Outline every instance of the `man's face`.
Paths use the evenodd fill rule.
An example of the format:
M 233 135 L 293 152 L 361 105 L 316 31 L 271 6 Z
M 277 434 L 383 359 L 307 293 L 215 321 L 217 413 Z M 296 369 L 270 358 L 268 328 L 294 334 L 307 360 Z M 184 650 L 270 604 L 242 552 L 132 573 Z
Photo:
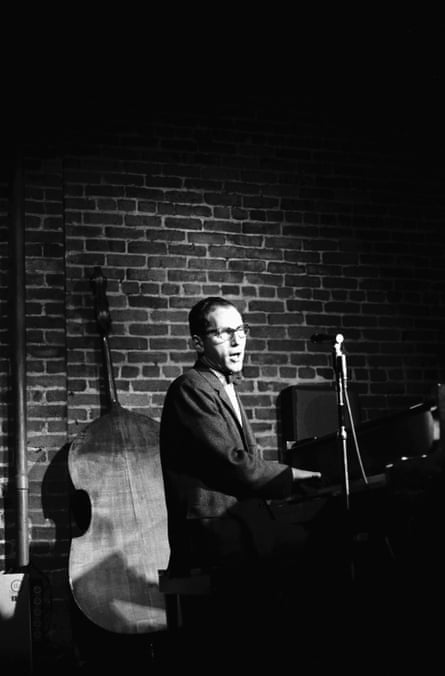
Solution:
M 242 338 L 236 333 L 219 343 L 216 333 L 209 333 L 201 337 L 194 337 L 195 346 L 199 354 L 205 358 L 209 366 L 223 372 L 229 372 L 238 373 L 242 370 L 246 343 L 246 336 Z M 233 307 L 216 307 L 208 316 L 208 320 L 210 324 L 208 331 L 215 329 L 235 329 L 239 327 L 244 323 L 241 314 Z

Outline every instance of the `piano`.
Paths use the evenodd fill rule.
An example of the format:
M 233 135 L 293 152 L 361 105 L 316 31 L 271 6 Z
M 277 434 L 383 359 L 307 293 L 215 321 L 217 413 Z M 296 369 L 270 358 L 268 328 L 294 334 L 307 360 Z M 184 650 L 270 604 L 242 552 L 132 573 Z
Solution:
M 410 407 L 405 410 L 360 424 L 354 429 L 365 475 L 368 479 L 380 475 L 383 481 L 389 470 L 403 461 L 424 458 L 432 452 L 438 439 L 437 426 L 437 407 L 428 403 L 422 403 Z M 323 436 L 295 441 L 285 450 L 284 462 L 295 467 L 322 472 L 322 489 L 331 487 L 334 492 L 339 484 L 344 483 L 345 472 L 342 448 L 339 443 L 337 431 Z M 360 464 L 352 430 L 350 426 L 346 428 L 347 434 L 348 475 L 352 485 L 357 488 L 366 483 Z
M 355 431 L 364 473 L 358 460 L 351 428 L 347 428 L 347 440 L 349 505 L 346 499 L 346 486 L 342 446 L 336 433 L 295 441 L 289 444 L 283 461 L 292 466 L 321 472 L 322 479 L 302 483 L 293 496 L 285 500 L 269 501 L 269 507 L 277 520 L 306 525 L 310 529 L 328 523 L 327 528 L 342 528 L 346 522 L 354 537 L 371 534 L 386 542 L 390 541 L 399 555 L 404 557 L 412 542 L 427 532 L 431 535 L 426 549 L 435 549 L 432 533 L 441 519 L 445 498 L 445 461 L 440 442 L 438 406 L 428 403 L 421 403 L 396 413 L 359 424 Z

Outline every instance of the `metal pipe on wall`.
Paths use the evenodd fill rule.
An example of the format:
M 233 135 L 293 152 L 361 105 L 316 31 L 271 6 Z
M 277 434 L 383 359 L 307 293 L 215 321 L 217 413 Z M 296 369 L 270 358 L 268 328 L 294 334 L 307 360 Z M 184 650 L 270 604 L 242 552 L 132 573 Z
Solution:
M 23 153 L 19 146 L 15 151 L 13 169 L 11 199 L 10 238 L 11 266 L 12 277 L 11 282 L 11 369 L 13 397 L 13 428 L 15 472 L 17 508 L 17 564 L 19 569 L 25 568 L 29 563 L 28 505 L 29 487 L 27 460 L 26 409 L 26 366 L 25 283 L 25 199 Z

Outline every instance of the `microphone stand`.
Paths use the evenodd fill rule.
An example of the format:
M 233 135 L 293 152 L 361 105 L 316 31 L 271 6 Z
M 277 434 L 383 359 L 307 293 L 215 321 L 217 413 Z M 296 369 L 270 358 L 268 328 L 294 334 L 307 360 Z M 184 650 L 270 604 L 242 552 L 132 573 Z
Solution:
M 346 356 L 343 351 L 342 346 L 344 339 L 343 334 L 337 334 L 333 347 L 333 355 L 334 369 L 336 381 L 337 406 L 338 428 L 338 439 L 340 443 L 342 452 L 344 475 L 344 492 L 347 512 L 350 508 L 350 489 L 347 444 L 347 440 L 346 417 L 345 412 L 347 397 L 347 375 Z
M 346 523 L 347 549 L 351 548 L 352 538 L 352 531 L 350 501 L 350 491 L 349 464 L 347 444 L 346 409 L 347 409 L 354 441 L 354 445 L 363 481 L 366 486 L 369 482 L 363 464 L 359 448 L 350 406 L 347 382 L 348 382 L 347 371 L 346 356 L 343 350 L 344 336 L 341 334 L 337 334 L 333 346 L 333 359 L 336 383 L 337 403 L 338 429 L 338 438 L 342 453 L 344 474 L 343 480 L 346 514 Z M 356 579 L 356 574 L 353 555 L 350 550 L 349 561 L 350 573 L 352 581 Z
M 345 542 L 347 555 L 346 560 L 349 565 L 349 573 L 352 581 L 356 579 L 356 574 L 354 560 L 354 556 L 351 550 L 352 526 L 351 528 L 350 495 L 349 461 L 348 457 L 346 418 L 346 406 L 350 415 L 349 401 L 347 389 L 347 371 L 346 356 L 343 350 L 344 335 L 337 334 L 332 348 L 333 354 L 333 361 L 336 384 L 338 428 L 337 436 L 342 455 L 343 463 L 343 483 L 346 514 L 346 519 Z M 354 429 L 352 419 L 351 421 L 352 429 Z

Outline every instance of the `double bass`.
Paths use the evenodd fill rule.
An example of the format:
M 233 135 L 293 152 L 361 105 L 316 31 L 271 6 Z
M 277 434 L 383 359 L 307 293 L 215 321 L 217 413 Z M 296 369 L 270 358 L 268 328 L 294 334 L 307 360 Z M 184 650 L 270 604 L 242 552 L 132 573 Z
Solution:
M 147 416 L 124 408 L 118 401 L 108 338 L 111 322 L 106 295 L 106 280 L 100 268 L 96 267 L 91 278 L 95 299 L 97 325 L 101 336 L 109 406 L 106 412 L 83 429 L 70 445 L 68 456 L 68 468 L 75 491 L 88 505 L 88 524 L 80 536 L 72 538 L 69 559 L 69 581 L 73 597 L 77 605 L 87 618 L 103 629 L 122 634 L 137 634 L 161 631 L 166 628 L 166 601 L 159 588 L 159 571 L 167 567 L 169 555 L 167 532 L 167 517 L 159 452 L 159 422 Z

